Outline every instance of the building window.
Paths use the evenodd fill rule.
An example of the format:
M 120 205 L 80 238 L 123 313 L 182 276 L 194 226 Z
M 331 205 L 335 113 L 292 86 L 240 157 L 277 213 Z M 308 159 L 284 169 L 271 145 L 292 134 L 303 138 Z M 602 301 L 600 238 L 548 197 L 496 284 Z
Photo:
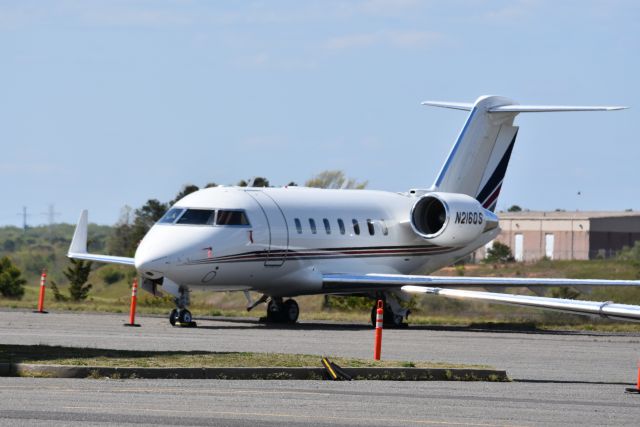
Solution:
M 324 217 L 323 222 L 325 228 L 326 234 L 331 234 L 330 224 L 328 219 Z
M 317 232 L 315 220 L 310 218 L 309 220 L 309 224 L 311 229 L 312 234 L 317 234 Z
M 375 233 L 375 229 L 373 221 L 371 219 L 367 219 L 367 225 L 369 233 L 372 237 Z
M 339 219 L 337 220 L 340 232 L 340 234 L 344 235 L 345 233 L 345 227 L 344 223 L 342 219 Z
M 548 234 L 545 234 L 545 256 L 549 259 L 554 259 L 554 234 L 550 233 L 546 233 Z
M 355 235 L 359 235 L 360 233 L 360 229 L 359 224 L 357 220 L 358 219 L 352 219 L 353 229 Z
M 302 228 L 301 221 L 297 218 L 294 219 L 294 220 L 296 228 L 298 234 L 302 234 Z
M 515 260 L 520 262 L 525 260 L 524 259 L 524 239 L 522 234 L 515 234 L 515 252 L 514 256 Z

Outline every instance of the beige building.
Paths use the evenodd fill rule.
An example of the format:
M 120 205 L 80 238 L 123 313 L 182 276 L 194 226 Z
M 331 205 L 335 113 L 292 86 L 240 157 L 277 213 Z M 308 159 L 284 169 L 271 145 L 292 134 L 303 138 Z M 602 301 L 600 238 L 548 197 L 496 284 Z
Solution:
M 506 244 L 510 247 L 517 261 L 534 261 L 546 257 L 559 260 L 576 259 L 581 260 L 613 256 L 625 246 L 633 246 L 634 242 L 640 240 L 640 212 L 542 212 L 525 211 L 499 213 L 501 232 L 496 240 Z M 487 248 L 493 244 L 489 243 L 486 247 L 476 251 L 475 258 L 479 260 L 484 258 Z

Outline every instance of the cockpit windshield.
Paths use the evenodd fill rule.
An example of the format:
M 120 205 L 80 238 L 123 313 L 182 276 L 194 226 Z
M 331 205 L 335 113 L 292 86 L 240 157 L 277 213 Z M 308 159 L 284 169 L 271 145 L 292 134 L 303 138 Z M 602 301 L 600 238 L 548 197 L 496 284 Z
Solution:
M 174 223 L 177 218 L 184 212 L 184 209 L 177 208 L 173 208 L 166 212 L 165 214 L 159 221 L 159 223 Z
M 236 210 L 219 210 L 216 221 L 216 225 L 227 225 L 246 226 L 250 225 L 248 220 L 244 211 Z
M 161 224 L 200 225 L 233 226 L 250 226 L 250 223 L 244 210 L 242 210 L 208 209 L 172 208 L 157 222 Z
M 195 209 L 187 209 L 185 213 L 178 219 L 177 224 L 202 225 L 213 225 L 215 216 L 215 210 Z

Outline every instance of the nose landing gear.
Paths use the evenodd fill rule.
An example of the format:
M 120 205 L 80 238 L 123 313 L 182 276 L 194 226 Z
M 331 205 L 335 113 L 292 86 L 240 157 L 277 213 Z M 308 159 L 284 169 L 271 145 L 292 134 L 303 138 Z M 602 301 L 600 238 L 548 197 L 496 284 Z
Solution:
M 189 304 L 190 300 L 188 287 L 179 287 L 179 296 L 175 298 L 176 308 L 172 310 L 169 316 L 169 321 L 172 326 L 189 327 L 194 327 L 198 325 L 193 320 L 191 312 L 186 308 Z
M 192 315 L 190 311 L 186 308 L 180 309 L 177 308 L 172 310 L 169 317 L 169 321 L 172 326 L 193 327 L 197 325 L 195 321 L 193 321 Z

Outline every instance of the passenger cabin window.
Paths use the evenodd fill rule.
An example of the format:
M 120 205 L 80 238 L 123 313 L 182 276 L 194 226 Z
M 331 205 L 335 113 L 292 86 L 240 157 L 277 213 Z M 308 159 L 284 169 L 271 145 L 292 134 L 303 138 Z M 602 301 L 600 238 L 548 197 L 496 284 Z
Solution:
M 358 219 L 353 219 L 352 222 L 353 226 L 353 230 L 356 236 L 360 234 L 360 229 L 359 224 L 357 220 Z
M 325 228 L 326 234 L 331 234 L 330 224 L 328 219 L 324 218 L 323 221 L 324 226 Z
M 184 212 L 184 209 L 176 208 L 171 208 L 159 221 L 159 223 L 174 223 L 177 218 Z
M 315 220 L 310 218 L 309 220 L 309 224 L 311 229 L 312 234 L 317 234 L 317 232 Z
M 215 212 L 214 210 L 196 209 L 187 209 L 182 216 L 178 219 L 177 224 L 190 225 L 213 225 L 214 222 Z
M 387 236 L 389 231 L 387 226 L 384 220 L 381 219 L 380 222 L 382 228 L 382 232 L 384 236 Z
M 294 221 L 296 228 L 298 234 L 302 234 L 302 228 L 301 221 L 297 218 L 295 218 Z
M 244 211 L 238 210 L 219 210 L 216 220 L 216 225 L 231 226 L 249 226 L 250 224 L 248 220 Z
M 345 227 L 344 223 L 342 219 L 339 219 L 337 220 L 340 232 L 340 234 L 344 235 L 345 233 Z
M 375 229 L 373 221 L 371 219 L 367 219 L 367 225 L 369 233 L 372 237 L 375 233 Z

